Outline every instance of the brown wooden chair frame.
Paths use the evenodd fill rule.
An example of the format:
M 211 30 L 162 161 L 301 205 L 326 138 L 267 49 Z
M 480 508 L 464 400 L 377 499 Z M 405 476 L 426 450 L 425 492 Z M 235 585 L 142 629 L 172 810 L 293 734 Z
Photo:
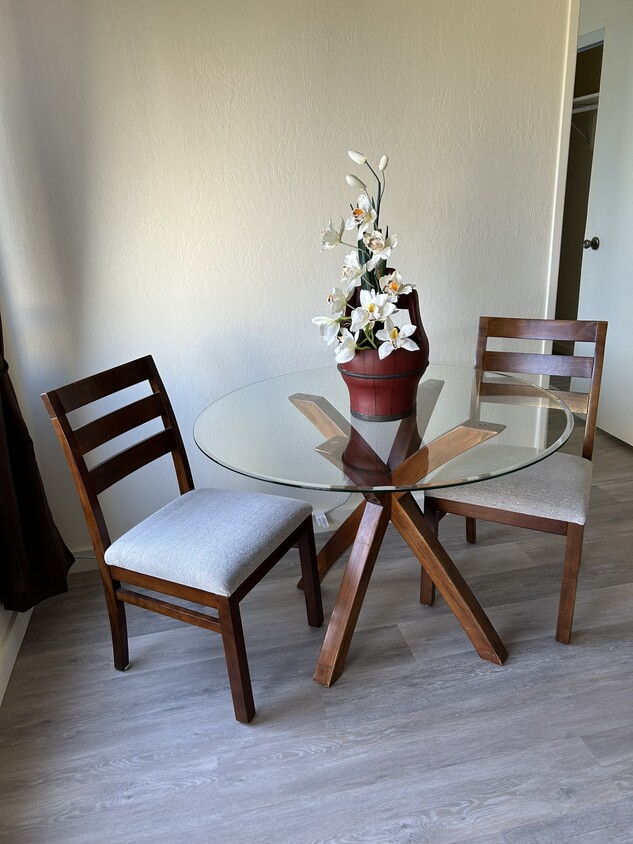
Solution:
M 152 357 L 146 356 L 46 393 L 42 397 L 71 469 L 81 502 L 103 582 L 111 629 L 115 669 L 125 670 L 129 663 L 128 641 L 125 604 L 132 604 L 221 634 L 236 717 L 241 722 L 251 721 L 255 711 L 239 606 L 240 602 L 252 589 L 293 546 L 298 545 L 308 621 L 311 626 L 320 627 L 323 617 L 312 517 L 306 518 L 256 570 L 228 597 L 108 565 L 103 557 L 111 542 L 99 498 L 103 491 L 137 470 L 163 456 L 171 454 L 181 495 L 194 489 L 193 479 L 185 449 L 172 407 Z M 152 393 L 74 429 L 68 418 L 69 413 L 141 382 L 148 382 Z M 85 455 L 115 438 L 155 419 L 162 420 L 162 429 L 91 468 L 87 467 Z M 122 583 L 214 609 L 217 615 L 200 611 L 122 586 Z
M 556 394 L 566 402 L 572 411 L 586 416 L 581 457 L 592 460 L 607 327 L 607 322 L 601 321 L 526 319 L 482 316 L 480 320 L 475 360 L 476 371 L 493 371 L 506 373 L 588 378 L 590 383 L 588 392 L 561 391 Z M 475 504 L 425 496 L 425 517 L 437 532 L 439 520 L 447 513 L 466 516 L 466 539 L 471 543 L 476 541 L 476 519 L 532 529 L 566 536 L 566 543 L 556 633 L 556 640 L 565 643 L 570 642 L 578 576 L 581 560 L 584 525 L 506 510 L 488 508 Z M 594 356 L 488 350 L 488 341 L 490 337 L 509 339 L 593 343 Z M 421 572 L 420 601 L 430 606 L 434 599 L 434 585 L 425 571 Z M 484 396 L 485 383 L 479 396 Z

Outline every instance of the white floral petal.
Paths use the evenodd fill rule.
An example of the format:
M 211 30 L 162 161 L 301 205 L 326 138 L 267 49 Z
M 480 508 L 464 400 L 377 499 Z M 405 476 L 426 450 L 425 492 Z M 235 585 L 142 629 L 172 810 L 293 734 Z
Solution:
M 360 165 L 364 165 L 368 159 L 363 154 L 352 150 L 348 150 L 348 156 L 356 163 Z
M 393 345 L 389 342 L 385 342 L 379 347 L 378 352 L 379 357 L 381 360 L 389 356 L 394 349 Z
M 419 350 L 418 344 L 411 340 L 406 338 L 401 341 L 400 345 L 404 350 L 412 351 Z
M 356 285 L 356 279 L 351 278 L 349 279 L 341 279 L 339 283 L 343 286 L 340 288 L 348 301 Z
M 351 317 L 351 330 L 354 332 L 361 330 L 368 324 L 369 320 L 368 316 L 364 309 L 358 308 L 353 311 Z
M 335 227 L 331 219 L 329 220 L 327 228 L 321 233 L 321 247 L 322 251 L 333 248 L 340 243 L 345 224 L 343 218 L 341 218 L 339 226 Z
M 355 355 L 355 349 L 351 348 L 344 347 L 343 349 L 335 354 L 335 358 L 337 363 L 344 363 L 349 361 L 353 359 Z
M 366 190 L 366 186 L 364 182 L 354 175 L 352 174 L 347 174 L 346 179 L 347 183 L 351 186 L 362 190 Z

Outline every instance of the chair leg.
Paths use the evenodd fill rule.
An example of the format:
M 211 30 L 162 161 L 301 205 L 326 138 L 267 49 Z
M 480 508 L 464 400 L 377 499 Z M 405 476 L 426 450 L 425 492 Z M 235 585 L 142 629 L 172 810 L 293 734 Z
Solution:
M 302 580 L 308 623 L 311 627 L 320 627 L 323 622 L 323 614 L 322 599 L 315 544 L 313 524 L 311 515 L 306 521 L 306 529 L 299 539 L 298 544 L 302 574 Z
M 236 719 L 244 724 L 251 721 L 255 714 L 255 709 L 240 612 L 239 603 L 228 597 L 218 602 L 218 612 L 227 668 Z
M 433 606 L 436 595 L 434 582 L 423 567 L 421 567 L 420 574 L 420 603 L 427 606 Z M 433 506 L 425 499 L 424 506 L 424 515 L 425 519 L 435 534 L 438 535 L 440 515 L 437 509 Z
M 116 670 L 123 671 L 129 667 L 129 652 L 126 613 L 124 603 L 116 598 L 116 590 L 120 587 L 120 583 L 109 580 L 103 580 L 106 601 L 108 612 L 113 650 L 114 666 Z
M 577 582 L 581 561 L 584 529 L 584 525 L 569 523 L 568 528 L 565 551 L 565 555 L 561 587 L 556 634 L 556 640 L 566 644 L 570 643 L 576 594 Z
M 427 606 L 433 606 L 435 599 L 435 585 L 430 577 L 425 570 L 421 567 L 420 586 L 420 603 Z
M 465 521 L 466 523 L 466 539 L 468 543 L 476 543 L 476 520 L 471 517 L 466 517 Z

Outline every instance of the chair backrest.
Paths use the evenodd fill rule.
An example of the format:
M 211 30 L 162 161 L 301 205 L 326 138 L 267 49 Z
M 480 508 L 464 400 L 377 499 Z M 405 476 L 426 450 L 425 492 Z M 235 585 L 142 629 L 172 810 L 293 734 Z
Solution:
M 103 554 L 111 542 L 98 496 L 109 487 L 146 465 L 171 453 L 181 494 L 193 489 L 193 479 L 180 432 L 168 397 L 152 357 L 146 356 L 42 394 L 43 399 L 69 464 L 79 494 L 98 562 L 103 565 Z M 68 414 L 144 382 L 149 385 L 148 394 L 125 404 L 86 423 L 72 424 Z M 160 430 L 126 447 L 89 468 L 85 456 L 117 438 L 153 420 L 160 420 Z
M 588 379 L 589 387 L 587 393 L 571 389 L 557 392 L 561 399 L 566 402 L 572 411 L 586 416 L 582 456 L 591 460 L 593 450 L 607 327 L 606 321 L 529 319 L 481 316 L 479 322 L 479 331 L 476 350 L 475 365 L 477 369 L 509 373 L 568 377 Z M 488 349 L 489 338 L 505 338 L 514 340 L 580 342 L 593 344 L 593 355 L 583 355 L 575 354 L 538 353 L 515 351 L 496 351 Z

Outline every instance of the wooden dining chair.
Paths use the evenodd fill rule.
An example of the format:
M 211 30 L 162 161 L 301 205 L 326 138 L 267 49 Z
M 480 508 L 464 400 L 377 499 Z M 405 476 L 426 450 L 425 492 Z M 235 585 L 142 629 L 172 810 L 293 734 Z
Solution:
M 240 612 L 240 602 L 292 547 L 298 544 L 309 625 L 320 627 L 323 617 L 310 504 L 282 496 L 204 488 L 195 489 L 187 456 L 172 407 L 152 357 L 148 355 L 41 395 L 68 461 L 80 497 L 102 579 L 109 616 L 116 670 L 125 670 L 129 663 L 125 604 L 135 605 L 221 634 L 236 718 L 245 723 L 253 718 L 255 711 Z M 110 536 L 98 496 L 126 476 L 169 454 L 172 459 L 181 495 L 113 541 Z M 135 390 L 145 393 L 141 398 L 119 397 L 127 403 L 90 421 L 78 420 L 75 411 L 102 400 L 136 385 L 145 385 Z M 123 435 L 138 440 L 96 462 L 90 454 Z M 183 601 L 216 611 L 211 613 L 183 605 Z M 177 599 L 168 601 L 149 592 Z M 148 422 L 155 432 L 148 436 Z
M 585 422 L 581 456 L 558 452 L 539 462 L 509 475 L 468 485 L 430 490 L 425 493 L 425 517 L 437 531 L 440 519 L 447 513 L 466 516 L 466 541 L 476 542 L 476 518 L 566 536 L 566 542 L 555 639 L 564 643 L 570 642 L 577 584 L 592 476 L 592 458 L 607 326 L 604 321 L 526 319 L 491 317 L 480 317 L 475 362 L 476 371 L 492 371 L 524 375 L 562 376 L 570 380 L 569 389 L 557 393 L 574 413 L 584 415 Z M 487 348 L 491 337 L 514 341 L 535 340 L 573 344 L 573 354 L 559 354 L 518 351 L 497 351 Z M 430 605 L 434 598 L 434 587 L 426 572 L 422 571 L 420 602 Z M 576 354 L 576 342 L 592 344 L 593 354 Z M 579 392 L 571 378 L 587 379 L 588 392 Z

